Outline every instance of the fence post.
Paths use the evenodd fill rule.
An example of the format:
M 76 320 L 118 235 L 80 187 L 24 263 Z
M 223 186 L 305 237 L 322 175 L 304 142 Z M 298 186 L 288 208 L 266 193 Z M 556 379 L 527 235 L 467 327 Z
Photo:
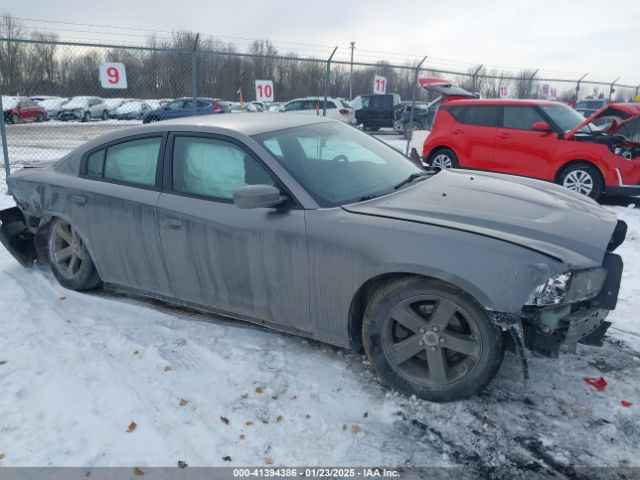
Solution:
M 483 64 L 480 64 L 476 70 L 474 72 L 472 76 L 472 83 L 474 92 L 470 92 L 473 93 L 475 93 L 479 91 L 480 89 L 478 88 L 477 81 L 477 76 L 479 72 L 483 67 Z
M 426 55 L 418 64 L 415 69 L 415 73 L 412 91 L 411 112 L 410 111 L 409 126 L 411 128 L 413 128 L 412 125 L 414 115 L 415 105 L 415 100 L 418 81 L 418 78 L 422 64 L 426 61 L 427 57 Z M 405 151 L 405 155 L 409 156 L 409 149 L 413 130 L 410 130 L 411 134 L 411 137 L 407 138 L 407 142 Z
M 580 100 L 579 99 L 578 97 L 582 80 L 589 74 L 587 73 L 585 73 L 581 78 L 577 80 L 576 88 L 576 92 L 575 97 L 576 95 L 576 101 Z
M 327 61 L 326 73 L 325 76 L 324 95 L 323 116 L 326 116 L 326 109 L 329 87 L 330 73 L 330 69 L 331 61 L 338 47 L 336 46 Z
M 197 115 L 197 99 L 196 101 L 197 93 L 197 53 L 199 38 L 199 33 L 196 33 L 196 37 L 194 43 L 191 54 L 192 70 L 192 93 L 193 105 L 192 107 L 194 116 Z
M 7 139 L 5 121 L 3 104 L 2 103 L 2 96 L 0 91 L 0 109 L 3 113 L 2 115 L 2 119 L 0 119 L 0 134 L 2 143 L 5 173 L 5 181 L 9 177 L 10 173 L 10 165 L 9 161 Z
M 609 98 L 608 99 L 610 103 L 611 101 L 611 99 L 614 88 L 615 83 L 622 77 L 618 77 L 610 84 L 609 94 Z
M 533 86 L 533 81 L 534 77 L 538 74 L 539 70 L 540 69 L 536 69 L 533 73 L 529 78 L 527 83 L 527 87 L 528 93 L 527 97 L 531 97 L 531 94 Z

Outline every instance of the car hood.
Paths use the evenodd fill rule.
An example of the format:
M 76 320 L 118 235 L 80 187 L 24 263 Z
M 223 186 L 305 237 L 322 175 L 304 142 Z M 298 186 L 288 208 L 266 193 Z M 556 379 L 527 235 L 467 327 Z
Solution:
M 604 254 L 617 222 L 615 214 L 599 206 L 595 201 L 554 184 L 525 178 L 491 173 L 460 170 L 444 170 L 432 177 L 391 194 L 342 207 L 349 212 L 404 220 L 455 229 L 498 239 L 528 248 L 563 261 L 572 267 L 585 268 L 602 264 Z
M 596 111 L 573 129 L 567 132 L 564 137 L 566 139 L 573 137 L 579 130 L 601 117 L 608 117 L 612 116 L 620 118 L 621 122 L 616 122 L 611 126 L 607 132 L 610 135 L 616 133 L 622 126 L 640 116 L 640 104 L 636 103 L 609 103 Z

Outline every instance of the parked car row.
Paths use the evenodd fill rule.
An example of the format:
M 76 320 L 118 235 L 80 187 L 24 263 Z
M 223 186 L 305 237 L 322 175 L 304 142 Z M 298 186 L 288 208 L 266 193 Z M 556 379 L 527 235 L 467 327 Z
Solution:
M 2 99 L 5 123 L 17 123 L 52 120 L 69 121 L 69 120 L 82 121 L 115 119 L 126 120 L 140 120 L 147 112 L 158 108 L 169 100 L 147 100 L 120 98 L 104 99 L 94 96 L 56 97 L 51 96 L 15 97 L 3 96 Z

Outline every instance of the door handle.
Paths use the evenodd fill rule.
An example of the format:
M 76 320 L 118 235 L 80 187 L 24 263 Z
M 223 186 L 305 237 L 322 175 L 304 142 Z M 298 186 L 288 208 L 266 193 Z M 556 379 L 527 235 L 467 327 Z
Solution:
M 86 204 L 86 197 L 81 195 L 72 195 L 70 198 L 72 202 L 78 205 L 82 206 Z
M 511 134 L 503 133 L 498 135 L 498 138 L 503 139 L 508 139 L 512 138 Z
M 464 130 L 460 129 L 455 129 L 451 132 L 456 135 L 463 134 L 464 132 Z
M 163 226 L 170 229 L 177 230 L 182 228 L 183 224 L 182 220 L 172 217 L 164 217 L 162 221 Z

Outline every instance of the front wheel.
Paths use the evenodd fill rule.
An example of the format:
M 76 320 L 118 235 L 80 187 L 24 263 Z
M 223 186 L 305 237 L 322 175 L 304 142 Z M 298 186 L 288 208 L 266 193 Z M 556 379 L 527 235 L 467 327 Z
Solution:
M 61 219 L 54 219 L 50 227 L 48 243 L 50 265 L 54 274 L 61 285 L 72 290 L 86 290 L 94 288 L 101 284 L 101 280 L 97 272 L 87 249 L 77 232 L 69 223 Z
M 372 295 L 366 309 L 363 324 L 363 342 L 368 356 L 377 372 L 388 385 L 408 395 L 414 395 L 427 400 L 441 402 L 461 399 L 477 393 L 489 383 L 497 372 L 503 360 L 504 352 L 501 331 L 491 321 L 486 312 L 468 295 L 447 284 L 419 277 L 407 277 L 386 282 Z
M 559 183 L 570 190 L 574 191 L 581 194 L 586 195 L 596 200 L 601 196 L 603 188 L 603 181 L 602 176 L 596 167 L 587 163 L 576 163 L 564 169 L 559 176 Z
M 434 152 L 430 155 L 428 163 L 431 167 L 438 168 L 458 168 L 459 164 L 456 154 L 451 150 L 447 148 L 443 148 Z
M 91 120 L 91 116 L 90 112 L 85 112 L 82 118 L 82 122 L 89 122 Z
M 107 110 L 103 111 L 102 116 L 101 115 L 102 120 L 106 120 L 105 121 L 109 119 L 109 115 Z

